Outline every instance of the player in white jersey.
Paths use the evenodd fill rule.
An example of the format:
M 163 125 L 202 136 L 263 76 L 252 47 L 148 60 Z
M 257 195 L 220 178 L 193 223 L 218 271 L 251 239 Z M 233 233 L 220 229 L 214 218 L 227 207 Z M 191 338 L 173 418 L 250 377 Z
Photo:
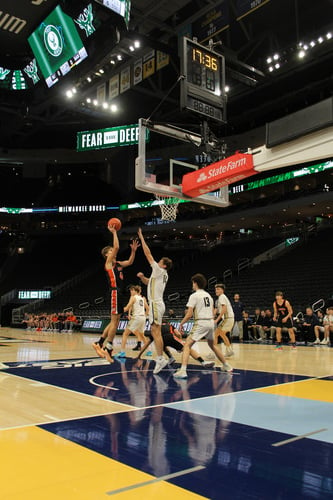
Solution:
M 324 339 L 319 343 L 325 345 L 329 345 L 330 343 L 330 333 L 333 332 L 333 307 L 329 306 L 326 311 L 326 314 L 323 320 L 324 332 Z
M 148 285 L 149 319 L 151 326 L 151 331 L 154 341 L 157 354 L 156 365 L 155 363 L 154 374 L 159 373 L 167 364 L 167 360 L 163 356 L 163 341 L 161 331 L 162 320 L 165 310 L 165 306 L 163 298 L 164 291 L 168 280 L 168 272 L 172 266 L 172 260 L 167 257 L 162 257 L 159 262 L 155 261 L 140 229 L 138 230 L 138 234 L 142 247 L 143 251 L 152 269 L 151 275 L 149 279 L 141 273 L 137 273 L 142 282 Z
M 214 302 L 209 293 L 204 290 L 207 283 L 206 277 L 199 273 L 191 277 L 193 293 L 188 300 L 186 313 L 179 326 L 181 332 L 183 329 L 183 325 L 193 317 L 194 321 L 192 329 L 186 340 L 183 351 L 182 358 L 181 367 L 173 376 L 180 379 L 187 378 L 187 366 L 191 347 L 196 342 L 205 338 L 216 356 L 222 363 L 222 370 L 230 372 L 232 368 L 226 361 L 218 347 L 214 341 Z
M 224 293 L 226 287 L 222 284 L 215 284 L 215 292 L 218 298 L 217 303 L 217 312 L 218 316 L 215 320 L 217 327 L 214 333 L 214 338 L 217 345 L 219 335 L 221 337 L 226 347 L 226 357 L 233 356 L 233 352 L 230 341 L 227 334 L 231 332 L 234 325 L 234 312 L 231 304 L 228 298 Z
M 138 339 L 138 342 L 143 345 L 145 342 L 144 332 L 145 328 L 146 318 L 149 312 L 149 308 L 147 303 L 146 298 L 141 295 L 141 287 L 138 285 L 131 285 L 129 288 L 131 296 L 129 302 L 124 308 L 124 312 L 128 312 L 128 317 L 129 321 L 126 328 L 123 333 L 122 337 L 121 350 L 116 356 L 119 357 L 126 357 L 125 349 L 127 340 L 130 333 L 134 333 Z

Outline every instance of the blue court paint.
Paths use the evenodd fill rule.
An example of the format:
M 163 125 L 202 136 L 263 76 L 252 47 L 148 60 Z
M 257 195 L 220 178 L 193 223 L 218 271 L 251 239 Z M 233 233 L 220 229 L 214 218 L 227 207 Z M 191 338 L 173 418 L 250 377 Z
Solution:
M 333 404 L 325 402 L 250 391 L 243 393 L 230 393 L 223 396 L 216 396 L 212 398 L 198 400 L 186 401 L 170 405 L 172 408 L 239 423 L 274 431 L 299 436 L 323 428 L 327 428 L 327 430 L 311 436 L 312 439 L 333 443 Z
M 148 360 L 119 359 L 110 365 L 100 358 L 83 358 L 79 359 L 31 363 L 9 363 L 9 372 L 21 376 L 45 383 L 126 404 L 138 407 L 152 406 L 155 395 L 163 392 L 165 403 L 208 397 L 212 395 L 225 394 L 294 381 L 307 379 L 308 377 L 252 371 L 237 370 L 237 374 L 232 375 L 218 370 L 205 370 L 200 366 L 189 365 L 187 380 L 175 380 L 172 375 L 179 365 L 174 368 L 166 368 L 157 375 L 153 375 L 154 361 Z
M 170 482 L 213 500 L 243 500 L 264 499 L 303 500 L 308 498 L 328 499 L 333 491 L 333 476 L 331 464 L 333 453 L 333 445 L 326 443 L 307 439 L 277 448 L 272 447 L 271 443 L 288 439 L 289 435 L 185 411 L 161 406 L 153 408 L 112 415 L 44 425 L 43 428 L 92 450 L 153 475 L 158 478 L 170 475 Z M 186 476 L 172 478 L 173 473 L 198 466 L 205 468 Z M 154 402 L 163 405 L 163 393 L 154 397 Z

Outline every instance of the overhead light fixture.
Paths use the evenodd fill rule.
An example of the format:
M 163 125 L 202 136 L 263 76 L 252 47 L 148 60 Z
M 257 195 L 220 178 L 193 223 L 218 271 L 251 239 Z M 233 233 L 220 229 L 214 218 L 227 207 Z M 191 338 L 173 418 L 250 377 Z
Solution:
M 280 64 L 278 63 L 275 64 L 275 69 L 279 69 L 280 68 Z
M 230 90 L 230 88 L 227 84 L 224 88 L 225 93 L 228 93 Z
M 89 76 L 88 75 L 87 80 L 89 83 L 92 81 L 92 78 Z
M 117 63 L 113 60 L 114 59 L 110 60 L 110 64 L 114 65 Z
M 116 104 L 111 104 L 110 108 L 111 112 L 115 112 L 118 111 L 118 108 Z
M 93 103 L 96 107 L 98 105 L 98 101 L 95 99 L 94 98 Z
M 86 102 L 89 103 L 91 103 L 91 98 L 87 97 L 89 98 L 86 98 Z
M 136 51 L 135 50 L 135 49 L 133 45 L 131 45 L 130 47 L 129 45 L 129 50 L 132 52 Z
M 279 55 L 278 54 L 274 54 L 273 58 L 275 61 L 279 59 Z
M 76 94 L 77 92 L 77 90 L 74 86 L 71 90 L 73 94 Z
M 104 74 L 104 70 L 102 67 L 100 70 L 99 68 L 99 73 L 102 74 Z
M 324 38 L 320 36 L 318 39 L 318 43 L 321 43 L 319 44 L 323 43 L 324 39 Z
M 274 68 L 271 66 L 268 68 L 269 72 L 273 72 Z
M 122 59 L 122 57 L 119 53 L 117 56 L 118 61 L 121 61 Z
M 134 47 L 136 48 L 140 48 L 141 44 L 139 40 L 135 40 L 134 43 Z
M 69 99 L 73 97 L 73 93 L 72 90 L 67 90 L 66 93 L 67 98 L 69 98 Z
M 271 64 L 272 62 L 272 58 L 270 57 L 268 57 L 266 61 L 268 63 L 266 64 Z
M 109 108 L 108 107 L 108 103 L 107 102 L 103 102 L 102 107 L 105 109 Z
M 298 56 L 301 60 L 302 59 L 304 58 L 306 54 L 304 50 L 303 49 L 298 52 Z
M 332 33 L 330 32 L 329 31 L 326 35 L 327 40 L 330 40 L 332 37 Z

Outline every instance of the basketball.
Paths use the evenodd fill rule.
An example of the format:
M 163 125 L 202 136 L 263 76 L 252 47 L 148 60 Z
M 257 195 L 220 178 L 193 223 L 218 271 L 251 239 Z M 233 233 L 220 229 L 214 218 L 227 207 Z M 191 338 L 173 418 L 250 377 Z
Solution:
M 116 231 L 118 231 L 120 230 L 122 226 L 121 221 L 117 218 L 110 218 L 108 222 L 108 227 L 113 226 L 115 227 Z

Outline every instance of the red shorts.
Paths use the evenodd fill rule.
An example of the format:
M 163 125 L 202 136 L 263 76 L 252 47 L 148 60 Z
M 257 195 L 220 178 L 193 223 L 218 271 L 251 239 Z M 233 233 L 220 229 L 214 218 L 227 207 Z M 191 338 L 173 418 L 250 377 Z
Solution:
M 127 303 L 126 297 L 120 292 L 116 289 L 112 289 L 111 292 L 111 315 L 116 315 L 121 314 L 124 312 L 123 310 Z

